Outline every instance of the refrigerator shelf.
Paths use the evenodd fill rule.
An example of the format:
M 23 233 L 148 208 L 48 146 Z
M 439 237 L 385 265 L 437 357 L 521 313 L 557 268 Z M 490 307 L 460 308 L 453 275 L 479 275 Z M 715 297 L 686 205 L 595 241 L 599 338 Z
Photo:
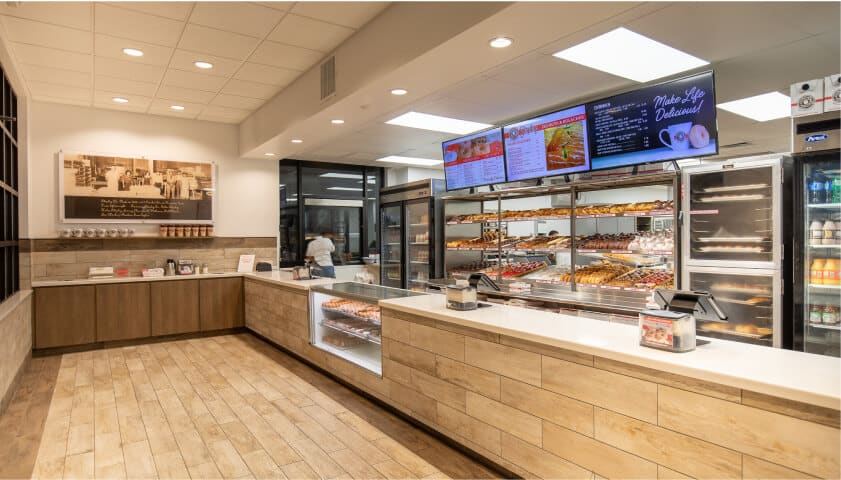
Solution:
M 810 248 L 819 249 L 841 249 L 841 245 L 809 245 Z
M 419 246 L 427 246 L 430 244 L 427 242 L 410 242 L 410 245 Z
M 841 203 L 824 203 L 820 204 L 808 204 L 807 207 L 810 208 L 820 208 L 837 209 L 841 209 Z
M 831 330 L 841 331 L 841 325 L 833 325 L 815 324 L 809 323 L 808 325 L 813 328 Z
M 694 204 L 695 202 L 702 203 L 726 203 L 733 202 L 754 201 L 765 200 L 769 198 L 767 195 L 759 194 L 754 194 L 752 195 L 723 195 L 716 197 L 704 197 L 691 200 Z
M 770 188 L 770 185 L 762 183 L 764 184 L 757 184 L 735 185 L 731 186 L 711 187 L 705 188 L 698 192 L 693 191 L 692 194 L 716 193 L 737 191 L 750 190 L 754 190 L 766 188 Z
M 835 285 L 809 284 L 809 288 L 818 291 L 841 291 L 841 286 Z
M 374 336 L 369 335 L 355 332 L 351 330 L 343 328 L 337 325 L 330 324 L 322 322 L 321 325 L 324 327 L 347 334 L 347 335 L 362 339 L 375 344 L 380 345 L 382 340 Z

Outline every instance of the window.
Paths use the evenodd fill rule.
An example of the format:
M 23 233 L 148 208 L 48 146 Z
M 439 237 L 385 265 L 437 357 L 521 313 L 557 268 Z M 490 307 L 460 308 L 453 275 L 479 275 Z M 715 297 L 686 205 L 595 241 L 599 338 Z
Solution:
M 378 230 L 376 225 L 379 191 L 382 174 L 381 168 L 287 160 L 281 160 L 279 164 L 280 184 L 279 266 L 288 266 L 303 263 L 307 243 L 317 235 L 326 234 L 332 239 L 337 248 L 333 258 L 334 265 L 361 264 L 363 257 L 378 252 Z
M 0 273 L 2 277 L 0 284 L 0 301 L 5 300 L 19 290 L 18 203 L 18 174 L 17 113 L 17 97 L 1 66 L 2 84 L 0 88 L 2 92 L 2 104 L 0 108 L 0 127 L 2 131 L 2 142 L 0 142 L 0 155 L 2 159 L 0 167 L 0 213 L 2 220 L 0 227 Z

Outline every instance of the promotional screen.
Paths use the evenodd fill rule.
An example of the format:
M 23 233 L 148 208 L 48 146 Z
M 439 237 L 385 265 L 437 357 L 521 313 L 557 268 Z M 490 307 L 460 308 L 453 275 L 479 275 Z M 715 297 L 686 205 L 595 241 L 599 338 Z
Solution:
M 587 121 L 590 132 L 590 156 L 593 170 L 627 166 L 685 158 L 714 155 L 718 152 L 713 72 L 701 74 L 657 85 L 586 104 Z
M 447 191 L 478 186 L 505 182 L 504 160 L 501 129 L 497 128 L 442 143 Z
M 585 171 L 590 168 L 590 156 L 587 144 L 587 127 L 585 107 L 581 105 L 504 127 L 506 159 L 508 182 Z

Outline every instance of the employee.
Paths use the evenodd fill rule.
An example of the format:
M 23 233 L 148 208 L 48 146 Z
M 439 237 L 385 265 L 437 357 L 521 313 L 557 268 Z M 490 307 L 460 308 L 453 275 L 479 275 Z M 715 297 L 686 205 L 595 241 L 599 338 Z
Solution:
M 307 246 L 305 257 L 308 260 L 313 260 L 318 267 L 312 272 L 321 277 L 336 278 L 335 269 L 332 262 L 332 254 L 335 250 L 334 243 L 326 236 L 330 233 L 324 232 L 313 239 Z

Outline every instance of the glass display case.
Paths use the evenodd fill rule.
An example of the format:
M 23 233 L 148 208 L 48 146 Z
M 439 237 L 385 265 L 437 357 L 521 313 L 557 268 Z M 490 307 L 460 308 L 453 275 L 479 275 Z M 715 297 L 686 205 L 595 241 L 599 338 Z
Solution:
M 311 344 L 379 375 L 382 375 L 381 322 L 379 300 L 401 298 L 425 294 L 374 285 L 350 282 L 327 285 L 311 287 L 309 301 Z
M 380 258 L 381 266 L 381 284 L 389 287 L 402 288 L 404 276 L 403 259 L 403 246 L 404 242 L 403 235 L 404 225 L 403 208 L 401 204 L 382 206 L 382 216 L 381 220 L 382 232 L 382 245 Z
M 698 322 L 698 334 L 778 347 L 783 347 L 782 312 L 787 309 L 782 284 L 784 271 L 782 257 L 785 242 L 791 248 L 790 234 L 781 219 L 783 206 L 788 203 L 784 180 L 791 159 L 778 155 L 730 160 L 688 167 L 683 170 L 684 214 L 682 254 L 684 289 L 711 291 L 728 318 L 728 323 L 715 325 Z
M 530 187 L 445 198 L 445 264 L 448 277 L 460 277 L 476 272 L 485 273 L 500 282 L 505 290 L 513 288 L 523 293 L 548 297 L 556 293 L 590 290 L 594 294 L 622 293 L 612 296 L 625 305 L 637 304 L 656 287 L 675 287 L 675 242 L 677 173 L 667 172 L 600 179 L 586 179 L 564 184 Z

